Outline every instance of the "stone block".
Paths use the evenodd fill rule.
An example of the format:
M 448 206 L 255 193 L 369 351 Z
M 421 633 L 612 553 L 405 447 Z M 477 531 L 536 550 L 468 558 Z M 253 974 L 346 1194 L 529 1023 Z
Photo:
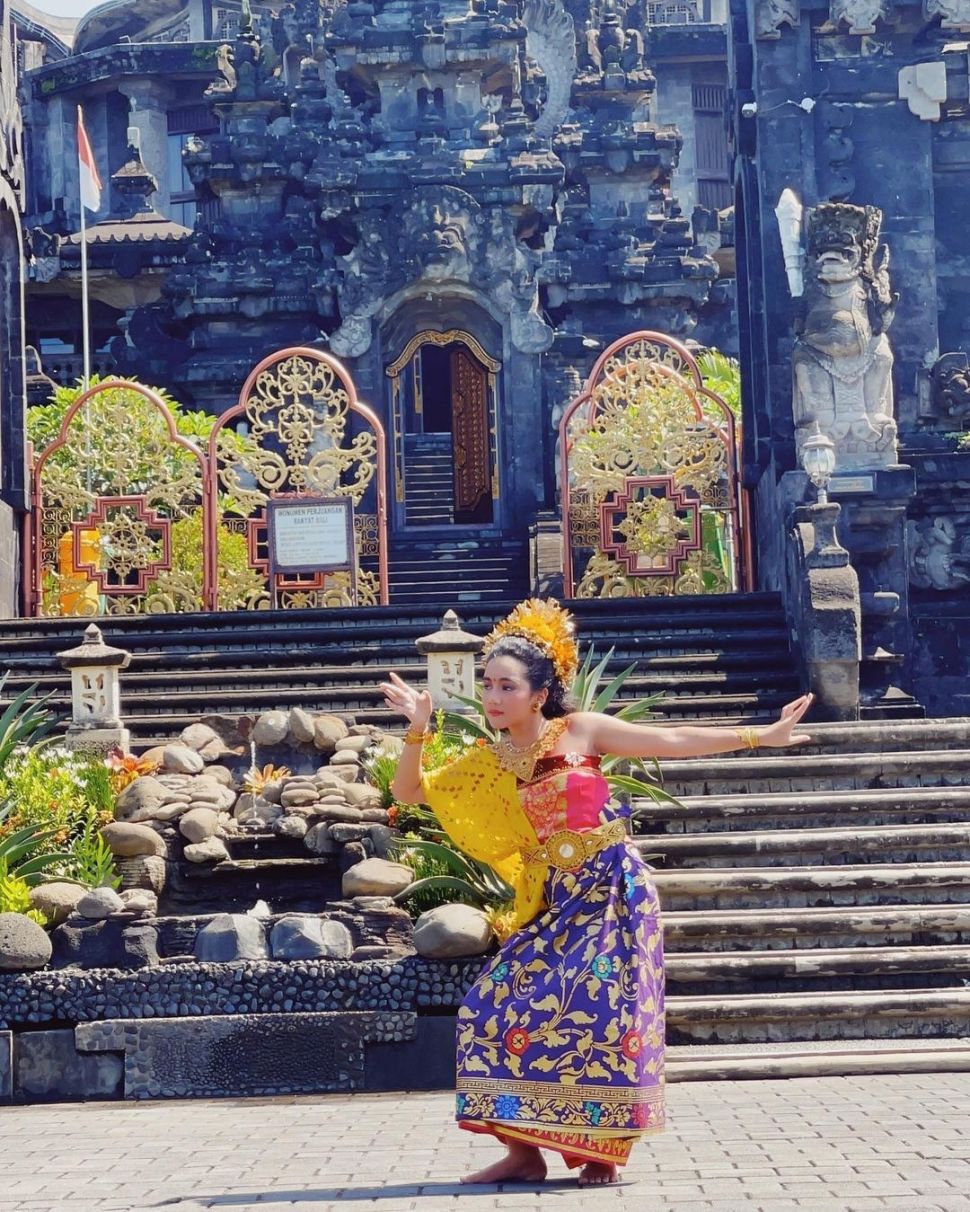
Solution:
M 22 1032 L 16 1036 L 13 1057 L 13 1093 L 18 1101 L 33 1102 L 116 1098 L 122 1095 L 124 1078 L 124 1063 L 121 1057 L 112 1053 L 79 1053 L 75 1045 L 75 1031 L 70 1029 Z
M 349 930 L 339 922 L 325 920 L 318 916 L 306 914 L 289 914 L 276 921 L 271 932 L 270 945 L 274 959 L 349 958 L 353 950 L 353 941 Z
M 356 1012 L 264 1014 L 140 1020 L 110 1020 L 78 1025 L 74 1034 L 80 1052 L 120 1052 L 124 1054 L 124 1096 L 129 1099 L 192 1097 L 268 1096 L 366 1089 L 365 1045 L 381 1043 L 400 1045 L 415 1038 L 417 1022 L 413 1012 Z
M 411 884 L 414 878 L 412 870 L 402 864 L 376 858 L 371 858 L 358 863 L 344 873 L 342 884 L 343 895 L 348 898 L 365 895 L 396 896 Z
M 493 942 L 493 934 L 485 913 L 469 905 L 455 903 L 438 906 L 421 914 L 415 924 L 413 938 L 415 948 L 421 956 L 441 959 L 483 955 Z
M 109 968 L 135 969 L 157 965 L 159 961 L 156 928 L 142 924 L 135 924 L 125 916 L 119 915 L 102 921 L 92 922 L 72 918 L 55 929 L 50 936 L 53 949 L 52 965 L 56 967 Z

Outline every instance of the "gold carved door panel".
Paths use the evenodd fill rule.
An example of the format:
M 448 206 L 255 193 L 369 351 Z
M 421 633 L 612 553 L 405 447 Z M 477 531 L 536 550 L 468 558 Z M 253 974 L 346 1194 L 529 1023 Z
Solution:
M 491 449 L 488 395 L 488 372 L 465 347 L 457 346 L 451 353 L 450 362 L 453 420 L 453 444 L 455 499 L 455 521 L 460 522 L 491 521 L 492 499 Z

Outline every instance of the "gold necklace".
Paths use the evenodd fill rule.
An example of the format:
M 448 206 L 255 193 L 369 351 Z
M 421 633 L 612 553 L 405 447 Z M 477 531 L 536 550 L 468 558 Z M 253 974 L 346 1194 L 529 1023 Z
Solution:
M 567 725 L 566 718 L 559 718 L 548 724 L 535 741 L 526 746 L 515 746 L 507 737 L 493 744 L 491 748 L 502 768 L 511 773 L 521 782 L 531 782 L 536 763 L 552 749 L 562 735 Z

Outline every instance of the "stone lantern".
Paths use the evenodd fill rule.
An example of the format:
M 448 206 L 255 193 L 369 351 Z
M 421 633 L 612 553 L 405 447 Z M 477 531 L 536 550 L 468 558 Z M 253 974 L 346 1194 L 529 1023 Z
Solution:
M 457 712 L 469 713 L 473 710 L 456 696 L 473 699 L 475 691 L 475 655 L 482 650 L 483 639 L 462 630 L 458 616 L 453 610 L 448 610 L 443 616 L 441 629 L 416 640 L 418 651 L 427 658 L 427 683 L 435 707 Z
M 129 652 L 105 644 L 100 628 L 93 623 L 86 628 L 83 643 L 59 654 L 60 664 L 71 672 L 72 698 L 72 721 L 68 728 L 65 741 L 71 749 L 106 753 L 116 747 L 127 753 L 131 736 L 120 719 L 120 670 L 128 666 L 131 656 Z

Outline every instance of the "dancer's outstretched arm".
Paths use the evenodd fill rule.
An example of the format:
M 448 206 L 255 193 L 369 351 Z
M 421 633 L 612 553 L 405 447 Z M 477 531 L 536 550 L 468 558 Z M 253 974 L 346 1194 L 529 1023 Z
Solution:
M 627 757 L 675 759 L 718 754 L 755 747 L 783 747 L 810 743 L 812 737 L 794 731 L 813 701 L 813 695 L 807 694 L 784 707 L 778 719 L 771 724 L 752 727 L 734 727 L 682 725 L 663 727 L 630 723 L 600 713 L 580 712 L 570 716 L 570 735 L 589 752 Z

